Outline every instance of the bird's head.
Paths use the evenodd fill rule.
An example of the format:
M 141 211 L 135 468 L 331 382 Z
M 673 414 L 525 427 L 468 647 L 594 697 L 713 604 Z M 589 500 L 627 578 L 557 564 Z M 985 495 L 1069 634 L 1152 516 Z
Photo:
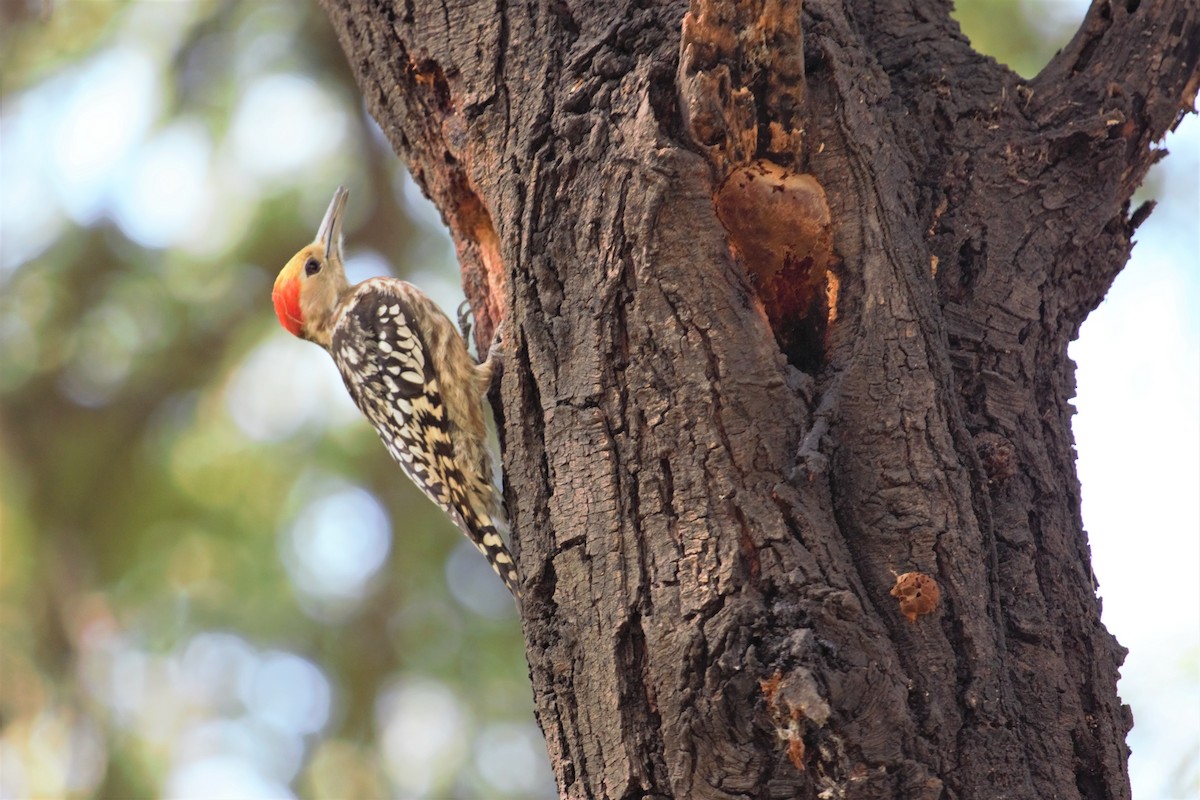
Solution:
M 342 227 L 348 190 L 338 186 L 318 231 L 316 240 L 296 253 L 281 270 L 275 282 L 272 297 L 276 313 L 282 326 L 296 336 L 313 341 L 327 347 L 331 334 L 332 314 L 349 285 L 344 271 L 342 245 Z

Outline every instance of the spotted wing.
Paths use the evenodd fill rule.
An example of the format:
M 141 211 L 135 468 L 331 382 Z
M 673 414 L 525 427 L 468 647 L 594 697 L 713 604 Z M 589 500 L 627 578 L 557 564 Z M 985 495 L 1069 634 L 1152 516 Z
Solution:
M 331 338 L 331 352 L 353 400 L 375 428 L 391 455 L 418 487 L 444 511 L 485 556 L 516 598 L 520 597 L 518 573 L 497 526 L 503 522 L 486 509 L 487 505 L 469 501 L 471 476 L 465 474 L 456 457 L 453 426 L 439 384 L 441 377 L 420 321 L 430 324 L 428 316 L 410 304 L 407 292 L 389 286 L 387 280 L 379 279 L 364 283 L 342 313 Z M 494 491 L 489 484 L 484 487 L 484 494 Z
M 448 417 L 431 354 L 419 328 L 414 324 L 414 312 L 403 298 L 389 291 L 382 282 L 372 282 L 361 289 L 343 314 L 334 331 L 330 350 L 353 400 L 375 428 L 391 455 L 418 487 L 465 530 L 465 524 L 461 512 L 465 479 L 456 464 Z

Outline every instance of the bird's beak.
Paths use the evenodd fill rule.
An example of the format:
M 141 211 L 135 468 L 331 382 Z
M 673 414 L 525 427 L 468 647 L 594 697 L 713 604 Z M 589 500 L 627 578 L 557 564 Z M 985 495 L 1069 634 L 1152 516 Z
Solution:
M 341 256 L 343 214 L 348 195 L 348 190 L 340 186 L 336 190 L 318 231 L 316 242 L 324 246 L 326 261 L 335 250 Z

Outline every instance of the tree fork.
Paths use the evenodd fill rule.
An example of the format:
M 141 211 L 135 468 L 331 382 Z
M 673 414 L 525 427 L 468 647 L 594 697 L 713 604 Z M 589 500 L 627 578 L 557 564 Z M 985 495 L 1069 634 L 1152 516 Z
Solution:
M 509 502 L 526 589 L 523 622 L 537 713 L 563 797 L 1128 798 L 1125 736 L 1131 721 L 1114 688 L 1123 651 L 1102 626 L 1082 523 L 1069 420 L 1075 379 L 1065 349 L 1127 259 L 1141 211 L 1129 214 L 1129 197 L 1162 151 L 1152 147 L 1195 101 L 1200 55 L 1200 9 L 1187 0 L 1095 3 L 1072 42 L 1031 82 L 973 51 L 941 2 L 760 0 L 645 3 L 400 3 L 324 0 L 370 110 L 444 217 L 457 244 L 482 343 L 507 312 L 512 354 L 499 397 Z

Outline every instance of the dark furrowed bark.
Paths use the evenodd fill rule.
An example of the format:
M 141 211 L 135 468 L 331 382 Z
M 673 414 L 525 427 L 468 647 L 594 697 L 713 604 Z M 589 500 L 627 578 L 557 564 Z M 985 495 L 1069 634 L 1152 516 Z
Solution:
M 1180 1 L 1096 5 L 1078 38 L 1033 83 L 972 52 L 941 3 L 806 3 L 701 3 L 395 4 L 326 0 L 371 112 L 443 213 L 458 247 L 483 342 L 507 315 L 510 356 L 499 398 L 509 502 L 526 590 L 523 620 L 537 712 L 563 797 L 1128 797 L 1124 737 L 1130 721 L 1114 690 L 1122 650 L 1101 626 L 1080 514 L 1069 423 L 1074 382 L 1065 347 L 1126 260 L 1134 226 L 1127 200 L 1156 156 L 1151 147 L 1195 94 L 1200 11 Z M 724 228 L 713 201 L 730 169 L 759 158 L 816 177 L 827 199 L 835 260 L 805 262 L 837 295 L 802 372 L 787 361 L 766 313 L 758 251 Z M 911 622 L 889 592 L 899 572 L 934 577 L 942 604 Z

